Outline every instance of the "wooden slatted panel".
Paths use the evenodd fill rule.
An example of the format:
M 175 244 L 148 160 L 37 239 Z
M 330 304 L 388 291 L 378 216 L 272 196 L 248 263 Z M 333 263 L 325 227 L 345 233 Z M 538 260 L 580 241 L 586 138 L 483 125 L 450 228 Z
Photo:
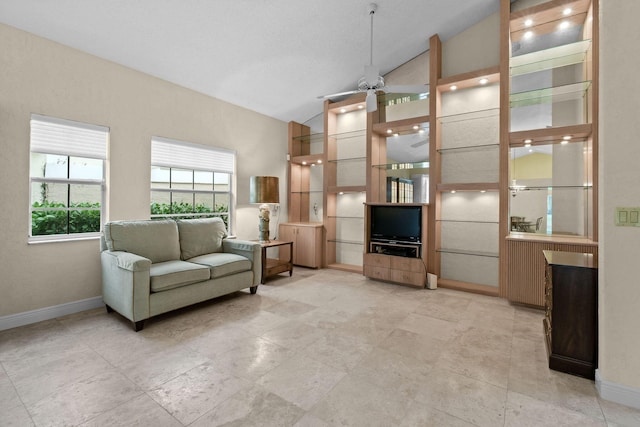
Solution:
M 545 265 L 542 250 L 548 250 L 585 253 L 594 253 L 597 257 L 597 244 L 588 242 L 583 244 L 547 241 L 538 241 L 516 240 L 507 239 L 506 245 L 508 270 L 507 275 L 506 298 L 510 301 L 544 308 L 544 273 Z

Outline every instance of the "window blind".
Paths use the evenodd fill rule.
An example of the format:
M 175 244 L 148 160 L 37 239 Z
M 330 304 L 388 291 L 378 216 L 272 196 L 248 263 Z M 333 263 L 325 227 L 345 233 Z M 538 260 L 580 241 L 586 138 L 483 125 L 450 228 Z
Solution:
M 105 127 L 45 116 L 32 114 L 31 119 L 31 151 L 40 153 L 84 157 L 106 160 L 109 127 Z
M 235 151 L 223 149 L 203 145 L 195 144 L 159 137 L 152 137 L 151 164 L 154 166 L 158 166 L 231 173 L 234 173 Z

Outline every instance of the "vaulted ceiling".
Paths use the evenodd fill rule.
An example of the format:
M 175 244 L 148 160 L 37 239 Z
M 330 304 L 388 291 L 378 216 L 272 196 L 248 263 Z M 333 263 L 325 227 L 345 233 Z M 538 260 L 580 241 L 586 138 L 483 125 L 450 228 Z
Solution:
M 1 0 L 0 5 L 0 22 L 35 34 L 214 97 L 284 121 L 295 120 L 303 123 L 323 110 L 320 95 L 355 89 L 370 56 L 370 20 L 367 10 L 370 0 L 59 0 Z M 498 10 L 499 0 L 376 0 L 378 10 L 374 17 L 373 61 L 384 74 L 427 50 L 429 36 L 438 33 L 443 41 Z

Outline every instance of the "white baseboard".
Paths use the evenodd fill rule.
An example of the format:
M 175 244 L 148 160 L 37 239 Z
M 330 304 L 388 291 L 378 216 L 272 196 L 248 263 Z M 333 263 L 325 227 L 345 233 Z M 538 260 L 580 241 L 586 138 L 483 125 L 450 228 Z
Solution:
M 0 331 L 52 319 L 63 316 L 79 312 L 104 306 L 104 304 L 101 296 L 81 300 L 62 304 L 10 315 L 6 316 L 0 317 Z
M 640 389 L 611 382 L 604 380 L 600 377 L 599 370 L 596 369 L 595 376 L 595 382 L 596 388 L 601 398 L 610 401 L 635 408 L 640 409 Z

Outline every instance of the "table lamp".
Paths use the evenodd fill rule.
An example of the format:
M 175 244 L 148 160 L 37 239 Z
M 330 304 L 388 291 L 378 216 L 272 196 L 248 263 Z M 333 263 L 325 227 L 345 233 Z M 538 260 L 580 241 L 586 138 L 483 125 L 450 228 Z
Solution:
M 260 242 L 269 242 L 270 203 L 279 203 L 279 178 L 268 176 L 250 176 L 250 198 L 249 202 L 253 204 L 260 204 L 259 211 L 259 238 Z

